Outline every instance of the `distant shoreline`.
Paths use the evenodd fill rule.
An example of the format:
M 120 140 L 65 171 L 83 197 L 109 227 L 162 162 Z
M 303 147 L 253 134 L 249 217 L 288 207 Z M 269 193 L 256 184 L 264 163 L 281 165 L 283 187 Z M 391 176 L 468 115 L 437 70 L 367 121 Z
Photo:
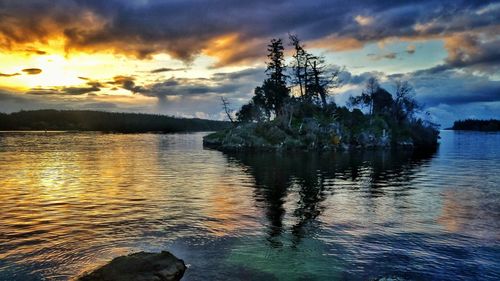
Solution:
M 475 119 L 467 119 L 465 120 L 461 120 L 455 121 L 452 127 L 446 129 L 446 130 L 463 131 L 471 131 L 492 132 L 500 132 L 500 120 L 494 119 L 485 120 Z
M 225 129 L 230 126 L 230 122 L 192 118 L 183 118 L 161 115 L 134 113 L 120 113 L 97 111 L 75 110 L 35 110 L 33 111 L 22 111 L 8 114 L 0 113 L 0 131 L 37 132 L 47 132 L 51 131 L 60 132 L 93 132 L 116 133 L 158 133 L 207 132 Z
M 208 131 L 189 131 L 167 132 L 158 131 L 140 132 L 131 132 L 109 131 L 95 131 L 75 130 L 0 130 L 0 133 L 45 133 L 49 134 L 58 133 L 85 133 L 108 134 L 179 134 L 202 133 L 210 133 L 215 132 L 210 130 Z

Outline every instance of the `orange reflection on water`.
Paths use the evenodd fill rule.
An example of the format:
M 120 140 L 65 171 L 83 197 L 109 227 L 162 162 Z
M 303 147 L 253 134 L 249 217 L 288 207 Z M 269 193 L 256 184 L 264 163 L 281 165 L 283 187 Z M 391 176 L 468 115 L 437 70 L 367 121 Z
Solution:
M 28 133 L 21 137 L 14 134 L 0 136 L 1 147 L 7 150 L 0 153 L 0 184 L 1 188 L 0 241 L 1 245 L 8 245 L 0 255 L 0 259 L 15 259 L 19 262 L 32 264 L 49 261 L 62 267 L 53 271 L 75 274 L 108 260 L 113 257 L 149 245 L 155 245 L 156 249 L 164 249 L 169 242 L 178 238 L 199 234 L 221 236 L 234 232 L 241 228 L 255 228 L 256 222 L 244 217 L 258 217 L 257 212 L 251 201 L 252 193 L 251 188 L 241 188 L 241 183 L 248 182 L 248 178 L 241 178 L 241 170 L 228 168 L 222 155 L 214 152 L 202 152 L 200 156 L 201 137 L 195 134 L 191 137 L 196 151 L 169 149 L 176 144 L 175 136 L 153 135 L 120 135 L 106 134 Z M 51 276 L 49 271 L 43 276 Z

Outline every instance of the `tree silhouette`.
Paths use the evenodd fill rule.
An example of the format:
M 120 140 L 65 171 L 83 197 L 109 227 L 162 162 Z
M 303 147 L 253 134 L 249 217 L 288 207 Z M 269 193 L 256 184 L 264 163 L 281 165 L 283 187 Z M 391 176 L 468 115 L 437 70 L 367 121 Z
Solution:
M 357 106 L 368 107 L 369 109 L 369 114 L 373 116 L 373 97 L 380 87 L 379 83 L 377 78 L 373 77 L 370 77 L 367 81 L 365 88 L 360 96 L 352 97 L 349 98 L 349 103 L 353 106 Z
M 230 108 L 230 104 L 228 100 L 226 98 L 222 97 L 221 96 L 221 100 L 223 108 L 223 109 L 228 119 L 231 123 L 234 123 L 233 116 L 232 118 L 233 109 Z
M 289 90 L 286 84 L 286 75 L 284 74 L 286 66 L 284 60 L 284 49 L 282 39 L 272 39 L 268 47 L 268 59 L 266 73 L 269 77 L 264 82 L 262 88 L 266 100 L 265 105 L 274 112 L 277 117 L 280 113 L 285 100 L 289 97 Z
M 421 108 L 421 107 L 414 98 L 415 92 L 413 87 L 406 81 L 401 81 L 399 80 L 395 82 L 395 99 L 394 104 L 393 115 L 397 122 L 401 123 L 413 117 L 415 111 Z

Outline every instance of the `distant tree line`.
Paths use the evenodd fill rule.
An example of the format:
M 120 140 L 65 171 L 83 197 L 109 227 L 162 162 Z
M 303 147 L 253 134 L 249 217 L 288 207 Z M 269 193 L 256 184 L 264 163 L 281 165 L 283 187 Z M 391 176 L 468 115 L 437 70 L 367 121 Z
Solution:
M 331 96 L 332 90 L 341 86 L 343 82 L 341 78 L 343 68 L 328 65 L 324 57 L 313 54 L 306 50 L 304 45 L 296 35 L 289 35 L 289 44 L 292 48 L 292 56 L 287 65 L 284 54 L 284 42 L 280 39 L 272 39 L 268 47 L 268 59 L 266 71 L 267 76 L 262 85 L 255 88 L 254 95 L 251 100 L 237 111 L 235 123 L 264 122 L 271 122 L 279 123 L 282 129 L 290 129 L 305 118 L 314 118 L 325 123 L 338 122 L 354 134 L 368 127 L 380 127 L 391 132 L 394 140 L 411 137 L 416 144 L 436 141 L 438 134 L 437 125 L 419 117 L 423 107 L 415 99 L 415 90 L 408 81 L 394 81 L 394 90 L 392 94 L 381 86 L 376 77 L 369 78 L 360 96 L 350 97 L 347 106 L 337 106 Z
M 482 131 L 500 131 L 500 120 L 493 119 L 487 120 L 469 119 L 465 119 L 467 120 L 461 120 L 455 121 L 451 129 L 454 130 L 461 130 Z
M 116 113 L 95 111 L 73 110 L 37 110 L 33 111 L 24 111 L 8 114 L 0 113 L 0 130 L 67 130 L 90 131 L 122 132 L 127 133 L 150 132 L 161 132 L 165 133 L 195 131 L 211 131 L 220 130 L 228 127 L 230 123 L 228 122 L 198 119 L 178 118 L 168 116 L 148 114 L 122 113 Z

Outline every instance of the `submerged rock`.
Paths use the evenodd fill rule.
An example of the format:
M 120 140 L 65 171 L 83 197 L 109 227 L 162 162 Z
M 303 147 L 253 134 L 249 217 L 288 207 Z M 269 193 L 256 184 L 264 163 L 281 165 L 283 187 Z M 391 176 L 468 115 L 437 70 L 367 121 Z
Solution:
M 160 253 L 153 253 L 139 252 L 125 256 L 117 257 L 107 264 L 88 274 L 86 274 L 78 278 L 77 281 L 177 281 L 181 279 L 186 269 L 183 260 L 179 259 L 169 252 L 163 251 Z

